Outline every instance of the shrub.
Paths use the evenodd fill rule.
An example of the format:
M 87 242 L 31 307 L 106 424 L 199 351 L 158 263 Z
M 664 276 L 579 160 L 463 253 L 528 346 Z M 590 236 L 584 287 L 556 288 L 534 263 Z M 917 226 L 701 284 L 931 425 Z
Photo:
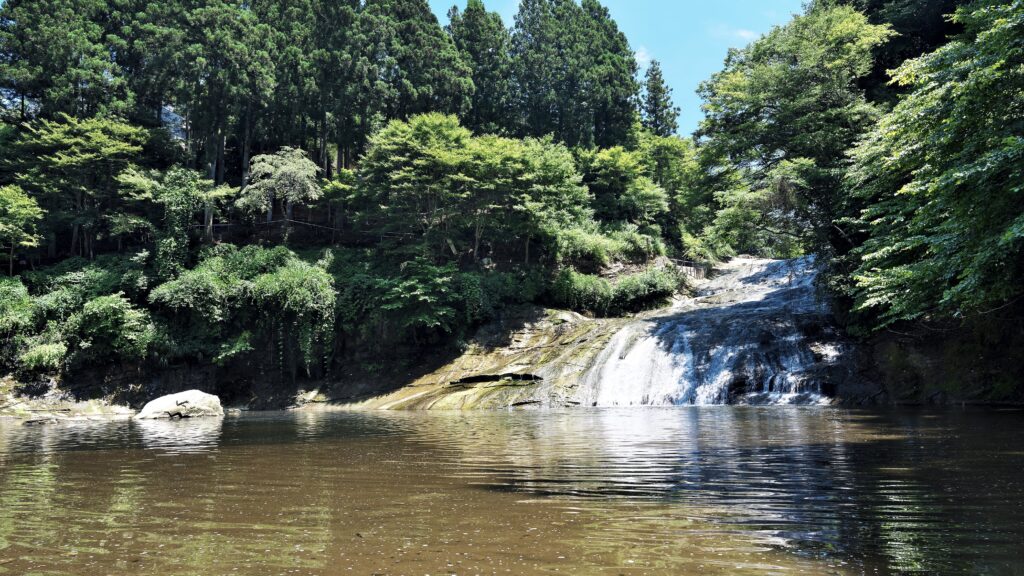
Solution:
M 199 264 L 155 288 L 150 295 L 151 303 L 171 313 L 167 323 L 167 330 L 161 340 L 162 351 L 170 355 L 201 360 L 211 359 L 221 364 L 257 351 L 267 352 L 276 351 L 279 367 L 293 371 L 300 362 L 308 370 L 312 369 L 317 350 L 329 350 L 335 324 L 336 294 L 331 276 L 323 267 L 302 261 L 285 247 L 268 248 L 249 246 L 240 249 L 226 243 L 202 250 Z
M 627 224 L 615 229 L 602 232 L 596 229 L 570 228 L 558 231 L 555 240 L 557 260 L 560 264 L 572 266 L 578 269 L 595 271 L 616 262 L 642 263 L 665 254 L 665 245 L 658 235 L 642 234 L 635 225 Z
M 149 287 L 150 279 L 146 272 L 146 263 L 149 258 L 149 251 L 141 251 L 131 256 L 117 255 L 107 255 L 101 256 L 92 261 L 79 257 L 70 258 L 54 266 L 39 271 L 24 273 L 24 279 L 32 294 L 42 294 L 43 299 L 54 293 L 62 293 L 53 298 L 46 311 L 62 312 L 52 307 L 58 304 L 72 307 L 72 312 L 81 307 L 87 300 L 101 296 L 121 292 L 132 298 L 142 295 Z M 61 318 L 66 318 L 68 314 L 62 314 Z
M 611 284 L 606 280 L 597 276 L 579 273 L 571 269 L 563 269 L 556 277 L 551 290 L 552 296 L 556 304 L 570 309 L 589 312 L 599 315 L 604 315 L 608 313 L 613 299 L 613 289 Z
M 42 343 L 29 346 L 19 357 L 20 368 L 30 371 L 58 370 L 62 365 L 67 353 L 67 345 L 63 342 L 51 342 L 49 343 Z
M 67 322 L 69 338 L 73 344 L 72 360 L 76 363 L 143 360 L 147 352 L 155 331 L 147 312 L 135 308 L 121 293 L 98 297 L 86 302 L 81 311 L 73 315 Z
M 33 324 L 34 312 L 33 302 L 25 286 L 16 278 L 0 278 L 0 366 L 8 365 L 16 354 L 20 342 Z
M 149 298 L 151 303 L 166 307 L 178 313 L 185 312 L 193 312 L 210 322 L 220 322 L 228 317 L 229 300 L 240 295 L 242 288 L 237 279 L 226 275 L 222 258 L 215 258 L 203 262 L 199 267 L 184 272 L 177 278 L 157 286 L 151 293 Z
M 237 276 L 243 279 L 251 280 L 260 275 L 272 272 L 285 265 L 296 258 L 295 254 L 284 246 L 278 246 L 271 248 L 250 245 L 237 250 L 232 247 L 225 247 L 221 249 L 223 254 L 226 273 Z
M 624 277 L 615 284 L 612 305 L 612 309 L 618 313 L 639 311 L 662 303 L 676 293 L 681 283 L 681 277 L 671 268 L 649 268 L 641 272 Z
M 381 308 L 397 318 L 403 328 L 410 330 L 415 340 L 419 331 L 429 332 L 434 330 L 448 334 L 453 333 L 456 326 L 458 298 L 454 288 L 455 266 L 451 264 L 443 266 L 437 266 L 421 261 L 406 262 L 402 268 L 400 276 L 384 281 L 388 289 L 384 292 Z
M 253 308 L 259 311 L 258 324 L 279 337 L 278 348 L 282 367 L 293 368 L 298 358 L 294 356 L 296 344 L 307 374 L 313 365 L 318 344 L 326 351 L 332 338 L 335 321 L 335 304 L 336 294 L 331 276 L 323 269 L 292 257 L 274 270 L 256 277 L 252 282 L 249 292 Z M 247 339 L 242 348 L 249 346 Z
M 574 266 L 580 268 L 594 270 L 609 265 L 612 261 L 617 252 L 618 245 L 614 240 L 595 230 L 589 230 L 581 228 L 569 228 L 558 231 L 555 239 L 557 259 L 560 264 Z
M 607 233 L 614 243 L 616 259 L 636 263 L 646 262 L 658 256 L 663 256 L 666 252 L 664 243 L 658 232 L 652 233 L 642 233 L 635 225 L 627 225 Z
M 639 273 L 623 277 L 614 283 L 597 276 L 579 273 L 570 269 L 564 269 L 556 277 L 552 285 L 550 293 L 554 304 L 574 310 L 587 312 L 600 316 L 615 315 L 639 311 L 662 303 L 677 291 L 682 279 L 672 269 L 662 268 L 650 268 Z
M 0 338 L 9 337 L 30 325 L 33 315 L 33 305 L 27 289 L 18 278 L 0 278 Z

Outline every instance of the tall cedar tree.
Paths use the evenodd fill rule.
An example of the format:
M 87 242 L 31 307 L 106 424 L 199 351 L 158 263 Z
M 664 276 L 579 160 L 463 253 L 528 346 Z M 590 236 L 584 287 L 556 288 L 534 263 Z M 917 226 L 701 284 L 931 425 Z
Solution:
M 206 170 L 210 178 L 218 183 L 224 182 L 226 169 L 226 139 L 243 106 L 257 91 L 256 86 L 267 87 L 271 82 L 272 61 L 264 40 L 272 35 L 268 26 L 258 21 L 256 14 L 239 0 L 213 0 L 185 12 L 183 25 L 187 31 L 180 57 L 186 64 L 180 65 L 181 74 L 177 88 L 177 101 L 181 102 L 191 147 L 189 151 L 197 166 Z
M 657 136 L 667 137 L 676 133 L 678 129 L 679 108 L 674 106 L 671 97 L 672 89 L 665 84 L 660 63 L 653 59 L 646 73 L 642 106 L 643 126 Z
M 636 116 L 636 99 L 639 87 L 636 81 L 636 62 L 625 36 L 620 32 L 606 9 L 595 0 L 586 0 L 579 6 L 572 0 L 524 0 L 516 17 L 512 46 L 513 64 L 523 134 L 537 136 L 552 134 L 559 140 L 571 146 L 611 146 L 628 142 Z
M 635 54 L 631 48 L 625 34 L 621 32 L 606 7 L 602 6 L 598 0 L 583 0 L 581 5 L 585 15 L 586 28 L 584 52 L 591 56 L 587 85 L 593 92 L 591 99 L 594 104 L 594 144 L 600 147 L 608 147 L 630 143 L 634 126 L 637 120 L 637 105 L 639 85 L 636 79 L 638 70 Z
M 382 106 L 379 111 L 387 118 L 407 118 L 414 114 L 434 111 L 461 114 L 469 108 L 474 89 L 469 65 L 463 60 L 451 39 L 440 26 L 426 0 L 368 0 L 361 16 L 374 20 L 371 40 L 380 50 L 381 61 L 377 63 L 379 78 L 384 84 L 382 93 L 378 94 Z
M 511 58 L 510 54 L 511 36 L 497 12 L 487 12 L 483 0 L 469 0 L 464 13 L 454 6 L 449 12 L 450 23 L 447 28 L 464 61 L 472 66 L 472 78 L 475 88 L 470 109 L 462 116 L 463 124 L 476 133 L 499 133 L 515 127 L 511 120 Z
M 173 92 L 184 67 L 193 64 L 181 57 L 186 30 L 184 16 L 186 5 L 181 1 L 153 2 L 146 0 L 107 0 L 107 8 L 102 23 L 107 44 L 132 96 L 128 117 L 132 123 L 150 127 L 158 126 L 167 116 L 164 106 L 173 103 Z
M 130 96 L 123 76 L 111 57 L 112 52 L 104 44 L 104 30 L 101 24 L 107 12 L 107 0 L 8 0 L 0 5 L 0 119 L 23 121 L 37 114 L 53 118 L 62 113 L 77 116 L 89 116 L 109 112 L 122 113 L 130 104 Z

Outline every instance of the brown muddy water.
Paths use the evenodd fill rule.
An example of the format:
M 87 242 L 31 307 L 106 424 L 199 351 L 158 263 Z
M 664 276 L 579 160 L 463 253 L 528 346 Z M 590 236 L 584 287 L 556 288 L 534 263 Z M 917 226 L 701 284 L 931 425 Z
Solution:
M 66 423 L 35 427 L 0 420 L 0 574 L 159 574 L 163 575 L 408 574 L 1024 574 L 1024 413 L 1017 411 L 861 412 L 824 408 L 689 407 L 566 411 L 447 413 L 306 412 L 251 414 L 218 420 Z

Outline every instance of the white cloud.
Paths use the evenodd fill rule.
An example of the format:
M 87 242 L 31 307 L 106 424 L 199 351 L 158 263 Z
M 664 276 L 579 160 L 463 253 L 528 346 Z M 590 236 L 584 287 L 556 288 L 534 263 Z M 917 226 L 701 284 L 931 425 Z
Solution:
M 640 68 L 646 68 L 650 64 L 653 59 L 653 56 L 645 46 L 641 46 L 635 51 L 634 56 L 636 61 Z
M 708 32 L 711 37 L 719 39 L 724 39 L 733 42 L 740 42 L 746 44 L 758 38 L 760 34 L 754 31 L 748 29 L 732 27 L 724 24 L 717 24 L 709 28 Z

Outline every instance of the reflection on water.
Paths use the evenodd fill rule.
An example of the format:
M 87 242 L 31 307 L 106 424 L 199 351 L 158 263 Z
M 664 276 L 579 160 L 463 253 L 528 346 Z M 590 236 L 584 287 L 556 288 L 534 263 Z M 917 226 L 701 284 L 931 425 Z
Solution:
M 220 439 L 223 422 L 222 418 L 198 418 L 185 420 L 143 419 L 130 421 L 145 448 L 160 449 L 173 454 L 178 454 L 192 452 L 203 452 L 216 448 Z
M 753 574 L 937 573 L 1024 574 L 1024 480 L 1024 419 L 1019 412 L 900 412 L 877 414 L 818 408 L 750 408 L 718 407 L 511 413 L 363 413 L 301 412 L 187 421 L 71 423 L 31 428 L 0 420 L 0 574 L 51 573 L 85 575 L 119 573 L 216 574 L 466 573 Z

